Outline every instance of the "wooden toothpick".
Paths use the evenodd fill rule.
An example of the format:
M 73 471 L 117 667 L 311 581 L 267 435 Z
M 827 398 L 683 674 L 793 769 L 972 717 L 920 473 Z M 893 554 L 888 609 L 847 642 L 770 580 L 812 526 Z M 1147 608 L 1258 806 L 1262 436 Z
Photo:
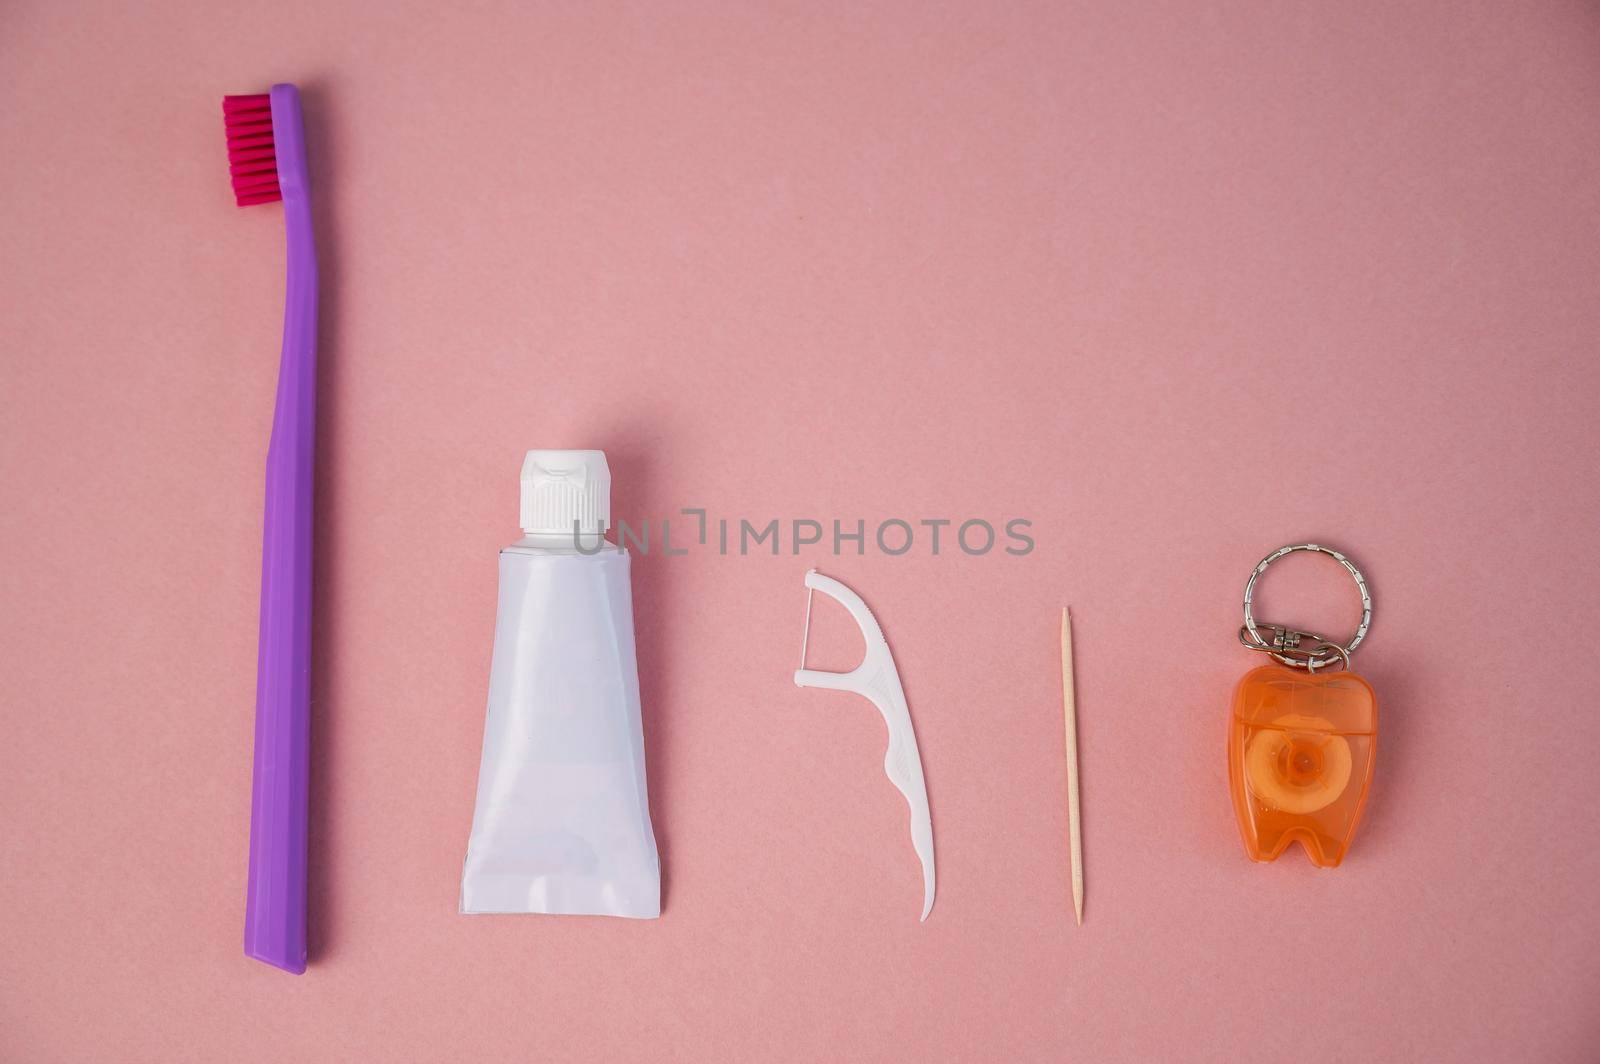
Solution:
M 1074 677 L 1071 622 L 1069 608 L 1063 607 L 1061 645 L 1066 760 L 1067 764 L 1069 831 L 1073 901 L 1078 926 L 1082 924 L 1084 892 L 1084 879 L 1081 836 Z

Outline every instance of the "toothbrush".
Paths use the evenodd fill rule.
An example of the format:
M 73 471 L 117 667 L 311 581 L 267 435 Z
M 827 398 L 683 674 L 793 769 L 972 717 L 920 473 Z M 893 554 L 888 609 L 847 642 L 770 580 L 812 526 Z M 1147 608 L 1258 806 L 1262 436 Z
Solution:
M 244 943 L 246 955 L 299 975 L 306 968 L 307 857 L 316 374 L 317 274 L 299 92 L 293 84 L 277 84 L 267 94 L 224 97 L 223 106 L 232 187 L 239 207 L 283 200 L 287 264 L 283 337 L 275 409 L 267 457 L 251 819 Z

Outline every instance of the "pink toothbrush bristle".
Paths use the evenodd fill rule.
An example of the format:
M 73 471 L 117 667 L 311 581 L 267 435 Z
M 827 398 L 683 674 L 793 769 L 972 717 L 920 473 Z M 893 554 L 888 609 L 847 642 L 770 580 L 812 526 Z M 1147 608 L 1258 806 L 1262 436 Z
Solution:
M 223 107 L 231 182 L 238 207 L 281 200 L 282 196 L 278 181 L 270 99 L 268 94 L 224 96 Z

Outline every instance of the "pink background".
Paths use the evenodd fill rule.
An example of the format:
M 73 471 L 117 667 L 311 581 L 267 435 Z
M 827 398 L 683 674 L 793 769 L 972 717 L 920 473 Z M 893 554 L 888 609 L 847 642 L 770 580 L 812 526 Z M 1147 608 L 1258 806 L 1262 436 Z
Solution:
M 1591 4 L 596 4 L 36 3 L 0 10 L 0 464 L 0 608 L 0 1057 L 7 1061 L 489 1060 L 1269 1060 L 1600 1060 L 1594 641 L 1600 622 L 1596 447 L 1600 440 L 1600 12 Z M 641 557 L 634 572 L 652 798 L 667 883 L 659 923 L 455 915 L 479 754 L 499 547 L 515 536 L 517 466 L 528 446 L 607 448 L 619 516 L 657 519 L 687 505 L 731 517 L 1033 519 L 1032 555 Z M 263 461 L 281 318 L 281 210 L 231 205 L 218 99 L 280 80 L 305 86 L 324 270 L 311 971 L 296 979 L 241 956 Z M 1378 613 L 1357 664 L 1380 692 L 1384 730 L 1369 815 L 1344 868 L 1318 873 L 1297 849 L 1268 867 L 1244 859 L 1225 790 L 1224 713 L 1232 683 L 1257 660 L 1234 643 L 1243 579 L 1268 549 L 1312 537 L 1344 547 L 1369 571 Z M 902 804 L 881 775 L 882 724 L 864 701 L 792 687 L 810 564 L 859 587 L 893 642 L 923 749 L 937 837 L 939 900 L 924 926 Z M 1064 601 L 1077 617 L 1088 910 L 1081 930 L 1070 920 L 1056 638 Z M 1268 616 L 1347 628 L 1354 596 L 1336 571 L 1309 561 L 1272 578 Z M 819 612 L 813 665 L 847 665 L 848 620 Z

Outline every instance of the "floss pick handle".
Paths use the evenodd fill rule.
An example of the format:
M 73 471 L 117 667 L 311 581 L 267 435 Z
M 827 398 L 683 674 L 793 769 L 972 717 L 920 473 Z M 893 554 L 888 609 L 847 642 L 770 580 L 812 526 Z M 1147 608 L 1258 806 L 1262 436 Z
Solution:
M 924 904 L 920 919 L 927 920 L 935 898 L 935 872 L 931 818 L 920 757 L 906 699 L 889 647 L 878 623 L 860 596 L 841 582 L 811 570 L 804 576 L 808 594 L 806 627 L 803 639 L 801 668 L 793 675 L 797 686 L 854 692 L 870 700 L 882 715 L 889 731 L 889 743 L 884 762 L 885 774 L 905 798 L 910 810 L 910 834 L 923 871 Z M 811 593 L 817 591 L 831 596 L 849 611 L 862 633 L 866 648 L 864 659 L 854 670 L 842 673 L 806 669 L 803 664 L 809 633 Z

